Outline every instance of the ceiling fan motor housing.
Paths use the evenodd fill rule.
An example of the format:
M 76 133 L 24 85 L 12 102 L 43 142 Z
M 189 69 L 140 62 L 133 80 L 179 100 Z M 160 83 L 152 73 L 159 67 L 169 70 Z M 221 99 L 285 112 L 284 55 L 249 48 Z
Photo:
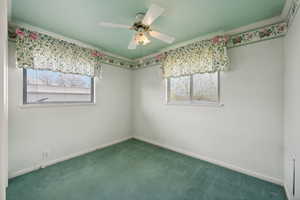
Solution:
M 136 22 L 133 24 L 132 29 L 138 32 L 145 33 L 143 32 L 148 32 L 150 30 L 150 26 L 143 24 L 142 21 L 144 19 L 145 13 L 141 12 L 140 12 L 136 14 Z
M 148 26 L 144 24 L 141 22 L 136 22 L 133 24 L 133 28 L 132 26 L 133 30 L 134 30 L 138 32 L 148 32 L 150 30 L 150 26 Z

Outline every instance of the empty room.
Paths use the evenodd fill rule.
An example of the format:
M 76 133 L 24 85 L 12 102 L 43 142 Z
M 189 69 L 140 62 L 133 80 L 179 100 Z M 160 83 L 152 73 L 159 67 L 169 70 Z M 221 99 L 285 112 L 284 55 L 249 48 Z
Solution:
M 126 0 L 0 0 L 0 200 L 300 200 L 300 11 L 300 0 Z

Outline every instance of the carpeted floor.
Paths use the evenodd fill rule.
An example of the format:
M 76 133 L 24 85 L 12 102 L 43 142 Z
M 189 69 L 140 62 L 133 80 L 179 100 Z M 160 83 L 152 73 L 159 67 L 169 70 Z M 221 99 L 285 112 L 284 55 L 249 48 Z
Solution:
M 285 200 L 284 191 L 282 187 L 214 165 L 148 144 L 137 140 L 132 139 L 125 142 L 73 159 L 15 178 L 9 181 L 9 186 L 7 192 L 7 200 Z

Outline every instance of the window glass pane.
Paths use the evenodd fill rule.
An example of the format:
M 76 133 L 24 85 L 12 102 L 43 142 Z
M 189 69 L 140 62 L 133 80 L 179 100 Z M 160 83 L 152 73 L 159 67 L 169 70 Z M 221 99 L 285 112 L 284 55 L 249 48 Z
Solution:
M 93 80 L 91 77 L 80 75 L 66 74 L 58 72 L 53 72 L 45 70 L 39 70 L 27 69 L 24 73 L 24 79 L 25 77 L 24 84 L 25 84 L 24 91 L 25 94 L 24 99 L 24 103 L 31 104 L 53 103 L 84 102 L 93 102 Z
M 199 74 L 193 75 L 193 93 L 192 98 L 194 101 L 211 102 L 217 102 L 218 100 L 218 73 L 207 73 L 203 74 Z
M 183 76 L 185 77 L 170 78 L 170 101 L 189 101 L 190 99 L 190 76 Z

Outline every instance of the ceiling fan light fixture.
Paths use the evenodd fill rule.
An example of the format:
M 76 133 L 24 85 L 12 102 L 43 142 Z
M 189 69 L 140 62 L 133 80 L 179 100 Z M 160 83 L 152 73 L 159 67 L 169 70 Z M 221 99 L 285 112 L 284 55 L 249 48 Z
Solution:
M 146 33 L 137 33 L 135 39 L 136 44 L 139 45 L 146 45 L 150 43 L 151 42 L 145 34 Z

